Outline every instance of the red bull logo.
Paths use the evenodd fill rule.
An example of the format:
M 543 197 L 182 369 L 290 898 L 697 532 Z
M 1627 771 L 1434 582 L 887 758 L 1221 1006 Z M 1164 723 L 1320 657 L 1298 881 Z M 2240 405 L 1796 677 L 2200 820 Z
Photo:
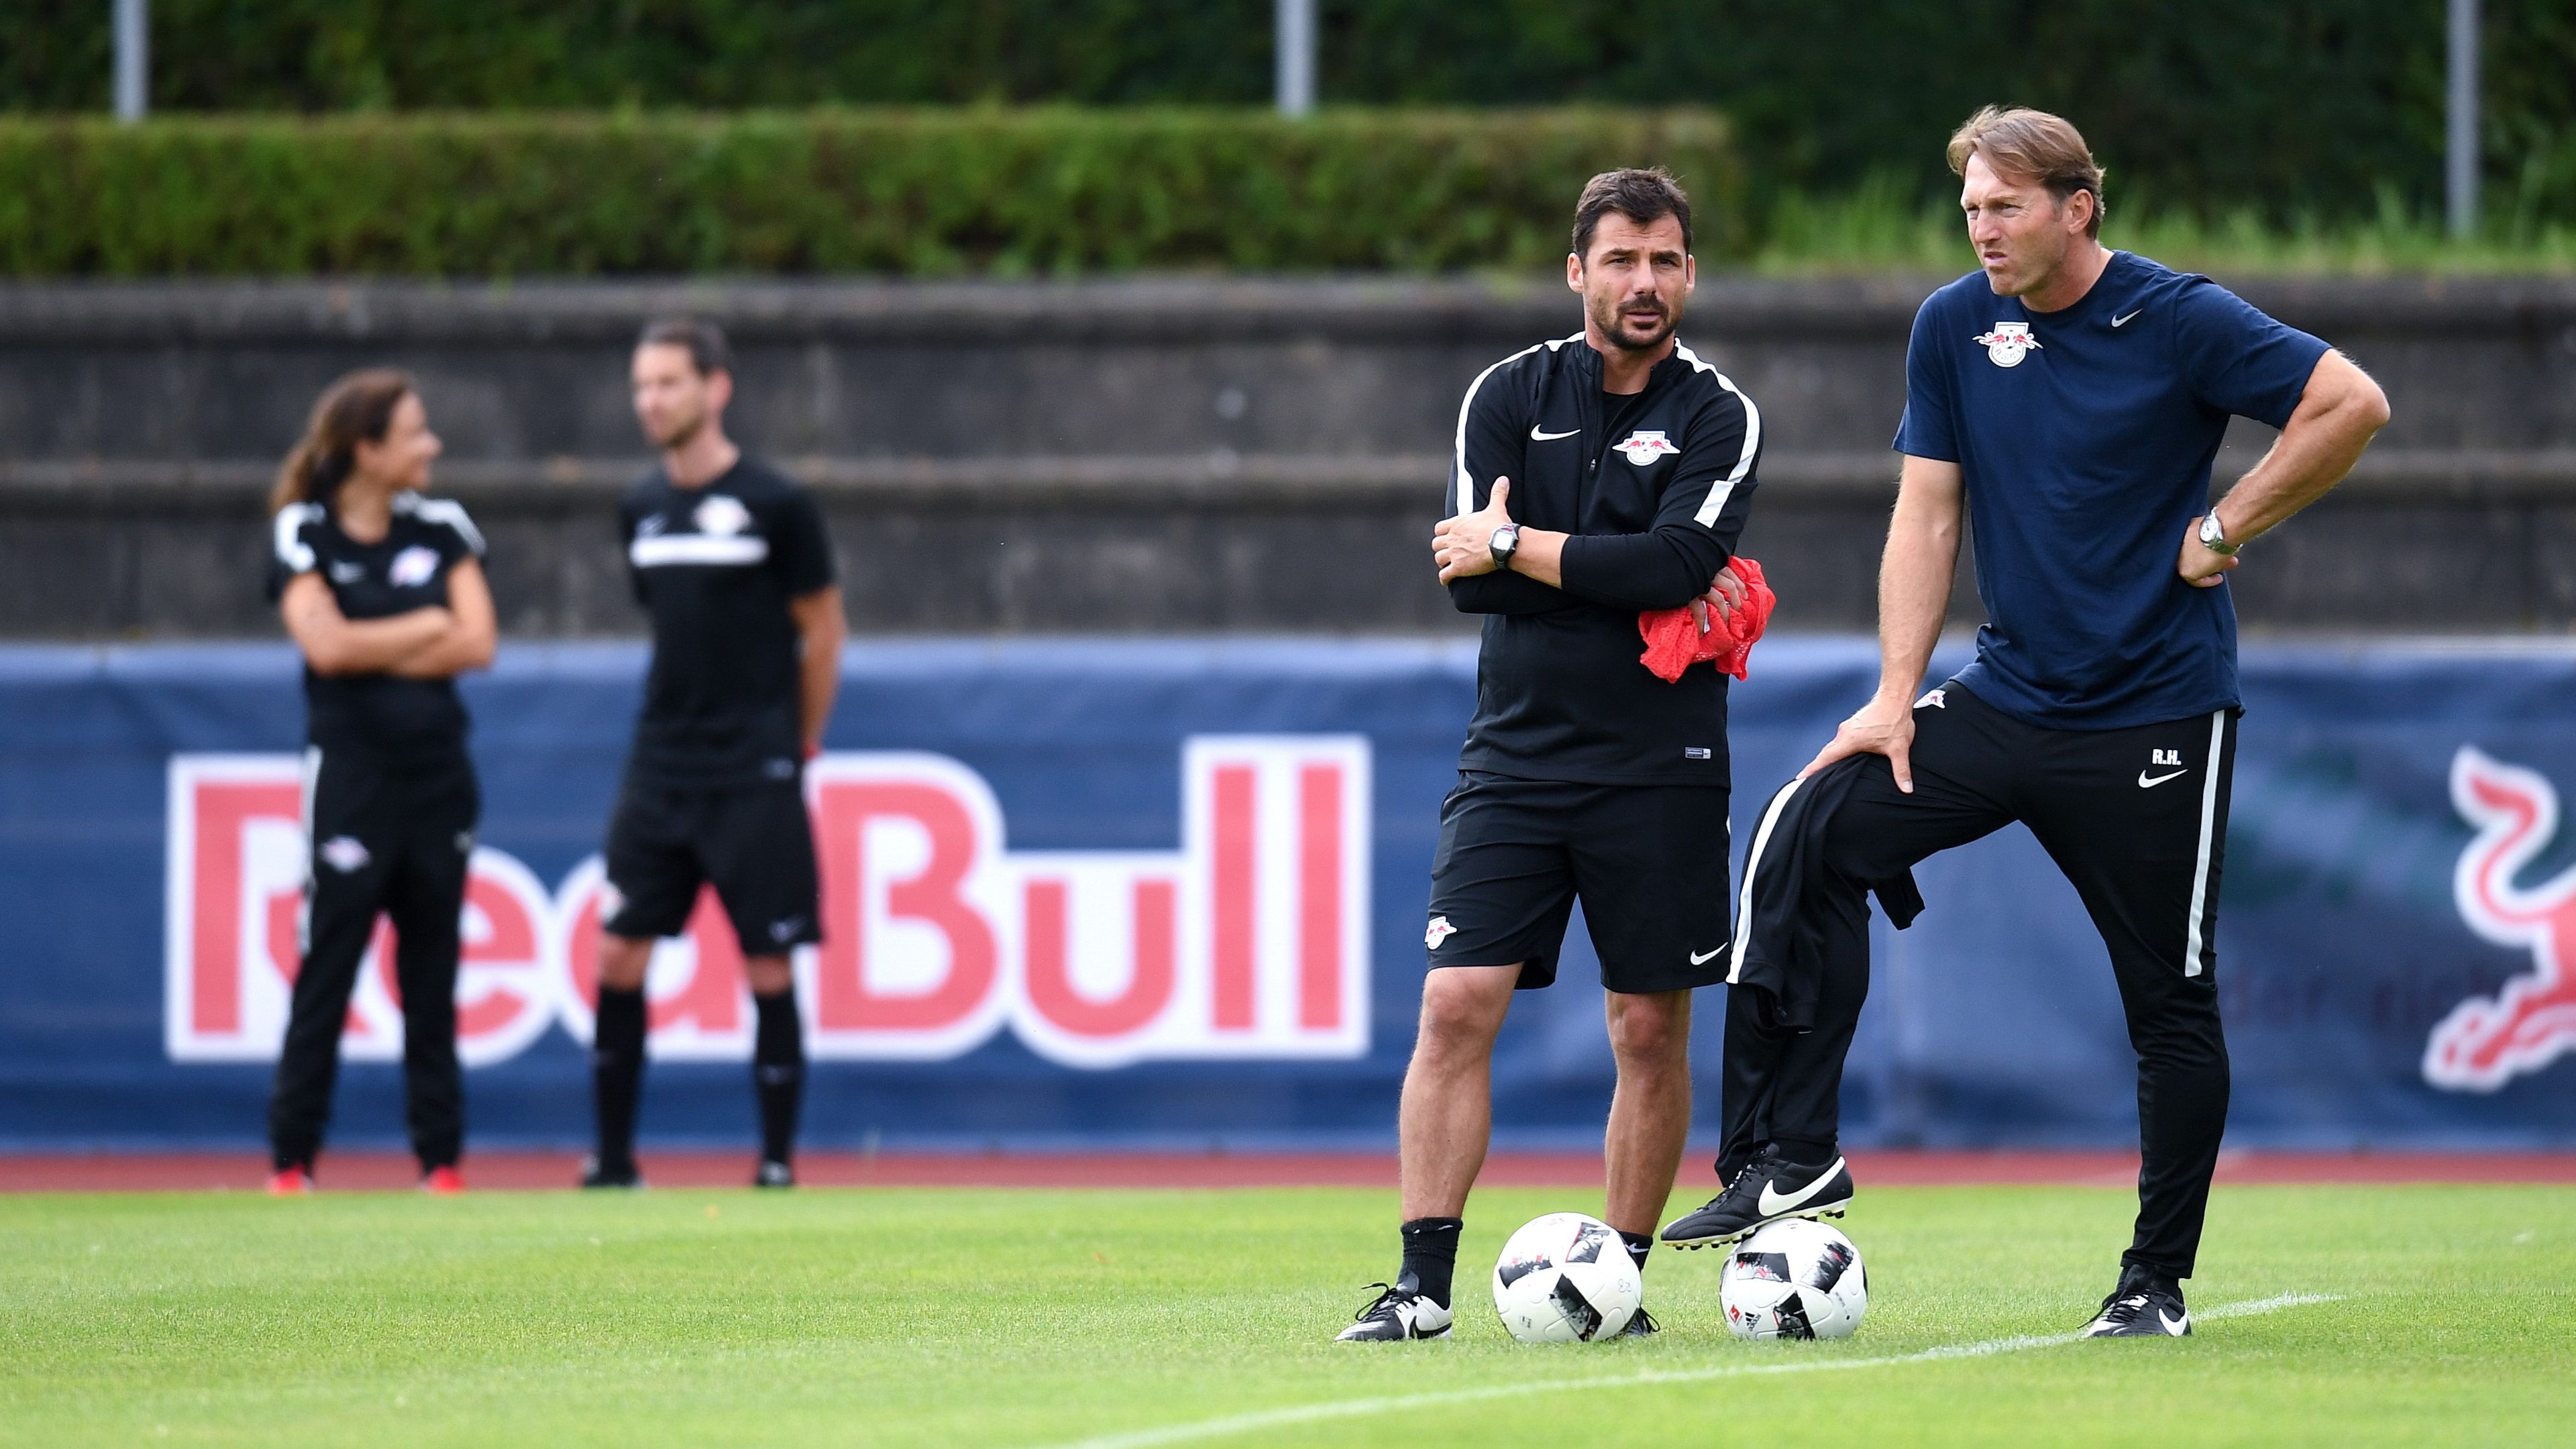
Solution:
M 1181 844 L 1173 851 L 1010 851 L 1001 807 L 980 774 L 945 756 L 899 752 L 828 754 L 808 767 L 807 788 L 822 871 L 825 942 L 796 960 L 812 1055 L 822 1059 L 923 1060 L 960 1056 L 1006 1028 L 1043 1057 L 1094 1069 L 1153 1059 L 1357 1057 L 1368 1049 L 1369 744 L 1357 736 L 1210 736 L 1183 744 Z M 273 1060 L 285 1025 L 307 853 L 294 755 L 180 755 L 169 762 L 165 1046 L 177 1062 Z M 469 1067 L 511 1058 L 559 1023 L 578 1042 L 590 1039 L 604 873 L 593 856 L 551 890 L 513 856 L 485 845 L 472 856 L 458 986 L 460 1054 Z M 652 1051 L 664 1059 L 747 1059 L 751 1017 L 738 943 L 710 893 L 680 936 L 657 947 L 647 985 Z M 399 1058 L 402 1026 L 388 930 L 380 930 L 351 1005 L 343 1052 L 355 1061 Z
M 2024 322 L 1998 321 L 1990 333 L 1978 335 L 1972 340 L 1986 348 L 1991 362 L 1997 367 L 2010 368 L 2020 365 L 2029 350 L 2041 350 L 2041 345 L 2031 333 L 2030 324 Z
M 2517 883 L 2520 871 L 2554 841 L 2559 825 L 2559 794 L 2549 781 L 2534 771 L 2493 759 L 2472 747 L 2462 747 L 2453 760 L 2449 784 L 2455 808 L 2478 832 L 2454 868 L 2454 894 L 2460 914 L 2473 931 L 2492 943 L 2529 950 L 2533 969 L 2508 979 L 2496 994 L 2463 1000 L 2435 1026 L 2427 1042 L 2422 1071 L 2429 1084 L 2452 1090 L 2493 1092 L 2518 1075 L 2539 1071 L 2563 1053 L 2576 1051 L 2576 867 L 2532 887 Z
M 1678 455 L 1680 448 L 1670 441 L 1665 430 L 1632 430 L 1629 437 L 1614 446 L 1614 450 L 1624 455 L 1631 464 L 1640 467 L 1649 466 L 1660 457 Z

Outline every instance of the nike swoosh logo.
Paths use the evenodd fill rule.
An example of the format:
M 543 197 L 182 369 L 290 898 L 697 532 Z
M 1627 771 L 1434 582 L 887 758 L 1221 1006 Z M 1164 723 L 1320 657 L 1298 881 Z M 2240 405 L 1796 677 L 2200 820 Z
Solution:
M 1834 1164 L 1818 1175 L 1816 1179 L 1798 1192 L 1784 1196 L 1775 1194 L 1770 1183 L 1765 1182 L 1758 1200 L 1758 1211 L 1765 1217 L 1794 1210 L 1818 1196 L 1843 1171 L 1843 1159 L 1837 1158 Z
M 2164 1329 L 2169 1336 L 2181 1336 L 2188 1330 L 2189 1318 L 2187 1311 L 2180 1320 L 2169 1316 L 2159 1310 L 2158 1315 Z
M 1691 952 L 1689 958 L 1691 965 L 1697 966 L 1715 958 L 1723 952 L 1725 947 L 1723 942 L 1720 947 L 1705 953 Z
M 2113 318 L 2110 324 L 2114 329 L 2122 327 L 2129 321 L 2134 320 L 2144 310 L 2140 308 L 2126 315 Z
M 2185 769 L 2158 776 L 2150 777 L 2142 770 L 2137 782 L 2140 789 L 2151 788 L 2186 774 L 2189 770 Z
M 1533 441 L 1550 441 L 1575 436 L 1580 430 L 1567 430 L 1560 432 L 1548 432 L 1534 424 L 1529 436 Z

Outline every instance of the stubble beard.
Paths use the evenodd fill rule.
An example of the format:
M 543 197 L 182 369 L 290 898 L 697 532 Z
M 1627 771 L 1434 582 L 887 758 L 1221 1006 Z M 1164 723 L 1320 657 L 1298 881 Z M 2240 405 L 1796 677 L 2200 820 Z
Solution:
M 1621 299 L 1593 312 L 1592 321 L 1604 338 L 1623 352 L 1646 353 L 1661 348 L 1677 331 L 1678 317 L 1670 308 L 1662 312 L 1657 327 L 1641 338 L 1631 333 L 1623 313 L 1627 299 Z
M 650 435 L 655 446 L 664 451 L 678 452 L 688 446 L 703 429 L 705 422 L 704 414 L 700 414 L 677 423 L 662 433 Z

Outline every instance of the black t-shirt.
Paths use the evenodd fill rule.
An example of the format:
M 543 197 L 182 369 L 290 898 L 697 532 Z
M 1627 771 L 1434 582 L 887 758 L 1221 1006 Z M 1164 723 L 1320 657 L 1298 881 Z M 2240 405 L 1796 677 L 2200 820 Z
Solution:
M 1629 434 L 1638 415 L 1643 411 L 1647 393 L 1642 389 L 1633 394 L 1615 394 L 1604 390 L 1601 394 L 1604 437 L 1623 438 Z
M 655 646 L 629 770 L 664 784 L 722 786 L 795 777 L 801 751 L 798 632 L 788 602 L 833 584 L 832 549 L 819 507 L 809 489 L 746 456 L 717 479 L 697 488 L 677 488 L 658 465 L 637 481 L 620 502 L 620 524 L 635 595 L 651 616 Z
M 484 541 L 460 504 L 407 492 L 396 495 L 386 536 L 364 544 L 346 534 L 328 508 L 312 503 L 290 505 L 275 516 L 267 595 L 277 601 L 295 576 L 309 572 L 321 576 L 342 614 L 350 620 L 380 619 L 449 603 L 448 574 L 459 561 L 484 555 Z M 452 679 L 410 679 L 382 673 L 326 677 L 305 669 L 309 742 L 322 750 L 360 752 L 393 764 L 435 764 L 463 756 L 470 721 Z

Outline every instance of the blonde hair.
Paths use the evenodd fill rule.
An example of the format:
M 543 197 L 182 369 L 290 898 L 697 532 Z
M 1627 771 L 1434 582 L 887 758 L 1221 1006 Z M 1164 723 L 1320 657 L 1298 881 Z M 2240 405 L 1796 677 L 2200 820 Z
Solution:
M 358 441 L 383 442 L 400 400 L 416 391 L 409 375 L 390 369 L 368 369 L 345 375 L 326 389 L 314 405 L 305 432 L 283 462 L 269 501 L 272 514 L 296 503 L 313 502 L 328 506 L 354 466 L 354 451 Z
M 2039 181 L 2061 206 L 2079 191 L 2091 194 L 2094 203 L 2086 234 L 2097 238 L 2104 210 L 2103 173 L 2078 130 L 2070 122 L 2053 114 L 2028 108 L 1988 106 L 1979 109 L 1953 132 L 1947 147 L 1948 168 L 1963 177 L 1969 159 L 1980 152 L 1999 174 Z

